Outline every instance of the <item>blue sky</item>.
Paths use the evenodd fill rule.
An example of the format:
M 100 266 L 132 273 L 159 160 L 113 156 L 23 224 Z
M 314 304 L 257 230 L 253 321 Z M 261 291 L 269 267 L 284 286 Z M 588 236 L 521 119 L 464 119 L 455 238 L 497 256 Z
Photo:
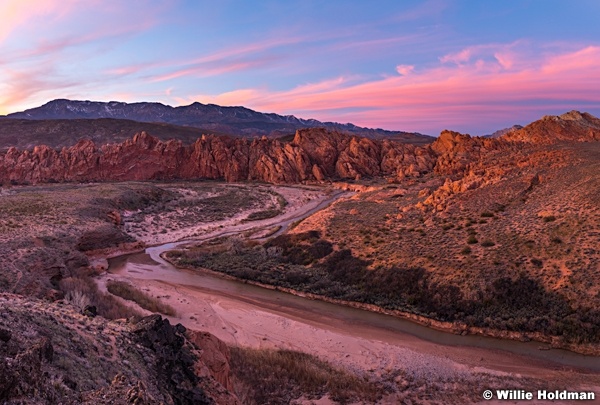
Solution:
M 256 110 L 396 130 L 416 131 L 436 135 L 445 128 L 478 135 L 518 123 L 523 125 L 542 116 L 577 109 L 600 115 L 600 2 L 582 0 L 569 2 L 546 0 L 516 1 L 324 1 L 153 1 L 1 0 L 0 114 L 23 110 L 57 98 L 109 101 L 157 101 L 176 106 L 197 102 L 247 106 Z

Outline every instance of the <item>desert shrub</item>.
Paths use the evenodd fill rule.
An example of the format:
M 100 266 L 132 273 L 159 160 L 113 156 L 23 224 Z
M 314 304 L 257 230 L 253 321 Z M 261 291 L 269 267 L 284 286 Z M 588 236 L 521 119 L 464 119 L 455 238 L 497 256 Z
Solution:
M 254 221 L 272 218 L 277 216 L 281 214 L 282 212 L 281 210 L 277 209 L 268 209 L 270 210 L 266 210 L 250 213 L 244 220 L 244 222 Z
M 470 244 L 474 244 L 478 243 L 478 239 L 473 235 L 470 235 L 467 240 L 467 243 Z
M 492 241 L 488 239 L 489 240 L 484 240 L 481 244 L 481 246 L 486 247 L 490 247 L 495 246 L 495 243 Z
M 556 217 L 551 215 L 552 216 L 547 216 L 543 217 L 544 222 L 552 222 L 556 220 Z
M 91 302 L 89 297 L 81 291 L 77 290 L 73 290 L 68 292 L 65 296 L 65 300 L 77 308 L 82 312 Z
M 141 307 L 152 312 L 158 312 L 166 315 L 173 316 L 175 315 L 175 311 L 170 305 L 162 303 L 158 298 L 152 297 L 146 294 L 125 282 L 119 281 L 109 281 L 107 284 L 107 290 L 112 294 L 136 303 Z
M 267 250 L 287 251 L 288 256 L 314 248 L 325 253 L 330 249 L 326 242 L 320 246 L 318 233 L 308 233 L 292 238 L 276 238 L 268 244 L 270 248 L 246 249 L 239 253 L 223 252 L 203 254 L 194 259 L 194 265 L 208 268 L 241 278 L 339 299 L 377 305 L 383 308 L 407 311 L 446 321 L 461 321 L 473 326 L 528 332 L 540 332 L 564 337 L 567 341 L 580 342 L 600 342 L 600 310 L 580 308 L 575 311 L 560 293 L 547 290 L 538 282 L 523 275 L 515 279 L 505 277 L 490 281 L 489 285 L 475 292 L 475 298 L 466 298 L 458 287 L 448 282 L 437 281 L 431 274 L 421 268 L 384 267 L 372 268 L 372 262 L 356 257 L 347 249 L 331 252 L 318 263 L 313 263 L 309 266 L 291 263 L 284 255 L 267 255 Z M 471 248 L 466 245 L 461 253 L 470 254 Z M 494 262 L 497 267 L 501 262 Z
M 147 207 L 160 202 L 165 202 L 173 200 L 176 197 L 174 193 L 158 187 L 149 187 L 139 190 L 127 190 L 122 193 L 114 200 L 114 204 L 120 209 L 123 209 L 133 211 L 146 208 Z
M 542 268 L 541 267 L 543 266 L 543 262 L 540 260 L 536 258 L 532 258 L 531 261 L 531 262 L 534 266 Z
M 346 249 L 335 252 L 326 259 L 323 266 L 332 281 L 341 281 L 348 284 L 358 284 L 364 279 L 367 274 L 367 268 L 370 262 L 354 257 L 349 249 Z
M 333 252 L 333 247 L 331 243 L 324 240 L 320 239 L 308 247 L 308 251 L 311 256 L 315 259 L 320 259 L 328 255 Z
M 506 206 L 502 204 L 496 204 L 494 210 L 497 212 L 504 212 L 506 208 Z
M 481 217 L 486 218 L 490 218 L 494 217 L 494 214 L 491 212 L 486 211 L 481 213 Z
M 281 252 L 281 257 L 291 264 L 298 264 L 307 265 L 330 254 L 334 250 L 331 243 L 320 238 L 320 233 L 317 231 L 309 231 L 298 234 L 284 234 L 272 239 L 263 246 L 268 250 L 277 247 Z

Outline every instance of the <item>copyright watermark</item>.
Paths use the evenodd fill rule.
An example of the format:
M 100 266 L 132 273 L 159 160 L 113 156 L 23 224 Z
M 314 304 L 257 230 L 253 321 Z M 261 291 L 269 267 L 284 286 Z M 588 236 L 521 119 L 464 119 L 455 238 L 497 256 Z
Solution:
M 579 391 L 557 390 L 553 391 L 545 390 L 532 391 L 520 390 L 488 390 L 483 391 L 482 395 L 483 399 L 488 400 L 496 399 L 499 400 L 522 400 L 527 401 L 535 399 L 552 401 L 559 400 L 575 400 L 588 401 L 595 400 L 596 397 L 594 392 L 588 391 Z

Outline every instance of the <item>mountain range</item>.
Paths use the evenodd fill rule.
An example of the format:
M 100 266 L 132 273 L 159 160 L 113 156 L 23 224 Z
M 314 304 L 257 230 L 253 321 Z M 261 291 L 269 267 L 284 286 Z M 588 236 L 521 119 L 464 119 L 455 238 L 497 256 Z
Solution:
M 127 120 L 143 123 L 163 123 L 163 133 L 166 128 L 164 124 L 176 126 L 168 129 L 173 133 L 171 137 L 179 139 L 177 134 L 190 128 L 200 129 L 202 133 L 213 134 L 225 134 L 237 137 L 248 137 L 265 136 L 272 138 L 291 136 L 299 129 L 319 127 L 374 139 L 394 139 L 409 143 L 426 144 L 434 141 L 433 137 L 417 133 L 366 128 L 347 123 L 323 122 L 313 119 L 301 119 L 292 115 L 284 116 L 272 113 L 262 113 L 243 107 L 224 107 L 212 104 L 204 104 L 196 102 L 186 106 L 174 107 L 154 102 L 127 103 L 114 101 L 108 102 L 80 101 L 57 99 L 38 107 L 10 114 L 0 120 L 0 139 L 7 131 L 1 129 L 5 126 L 15 126 L 6 119 L 24 119 L 44 122 L 36 124 L 30 123 L 29 127 L 36 127 L 34 132 L 44 132 L 47 126 L 54 127 L 56 123 L 47 120 L 85 120 L 108 119 Z M 110 121 L 81 124 L 89 126 L 93 124 L 96 128 L 115 127 L 122 127 L 123 123 L 114 123 Z M 153 133 L 155 129 L 138 126 L 136 132 L 146 131 Z M 130 128 L 133 124 L 127 124 Z M 180 127 L 189 128 L 185 130 Z

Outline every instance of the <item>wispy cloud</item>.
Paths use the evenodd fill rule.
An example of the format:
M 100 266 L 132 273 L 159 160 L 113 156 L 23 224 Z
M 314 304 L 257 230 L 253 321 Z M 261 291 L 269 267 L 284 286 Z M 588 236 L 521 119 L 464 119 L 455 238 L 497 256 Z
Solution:
M 396 72 L 401 75 L 404 76 L 408 75 L 414 71 L 415 66 L 413 65 L 406 65 L 402 64 L 396 66 Z
M 37 66 L 35 69 L 21 70 L 17 70 L 3 69 L 0 75 L 1 81 L 5 84 L 0 99 L 0 107 L 11 105 L 17 105 L 33 96 L 37 94 L 42 94 L 49 91 L 59 91 L 82 84 L 76 81 L 57 77 L 53 63 L 45 63 Z
M 213 76 L 236 71 L 255 69 L 259 67 L 263 67 L 277 59 L 277 56 L 270 52 L 281 47 L 300 43 L 307 39 L 299 37 L 287 37 L 289 38 L 271 39 L 229 48 L 193 58 L 189 60 L 169 63 L 170 67 L 166 73 L 162 73 L 148 76 L 151 82 L 158 82 L 170 80 L 187 76 L 197 76 L 202 77 Z
M 56 19 L 61 18 L 72 12 L 77 2 L 76 0 L 4 0 L 0 5 L 0 14 L 2 17 L 2 24 L 0 24 L 0 44 L 19 27 L 36 18 L 52 16 Z
M 4 51 L 0 56 L 0 79 L 2 94 L 0 98 L 0 109 L 6 112 L 9 108 L 13 111 L 26 101 L 40 100 L 45 101 L 49 98 L 61 97 L 67 89 L 78 87 L 80 92 L 101 83 L 105 85 L 114 78 L 94 69 L 93 65 L 85 65 L 88 60 L 99 56 L 121 43 L 127 38 L 148 30 L 157 24 L 156 16 L 166 3 L 156 6 L 148 6 L 140 10 L 138 1 L 133 1 L 126 4 L 105 2 L 94 0 L 83 2 L 75 0 L 22 0 L 16 1 L 8 0 L 0 3 L 0 13 L 2 20 L 0 27 L 0 44 L 10 37 L 10 44 L 4 47 Z M 78 70 L 74 66 L 87 66 Z

